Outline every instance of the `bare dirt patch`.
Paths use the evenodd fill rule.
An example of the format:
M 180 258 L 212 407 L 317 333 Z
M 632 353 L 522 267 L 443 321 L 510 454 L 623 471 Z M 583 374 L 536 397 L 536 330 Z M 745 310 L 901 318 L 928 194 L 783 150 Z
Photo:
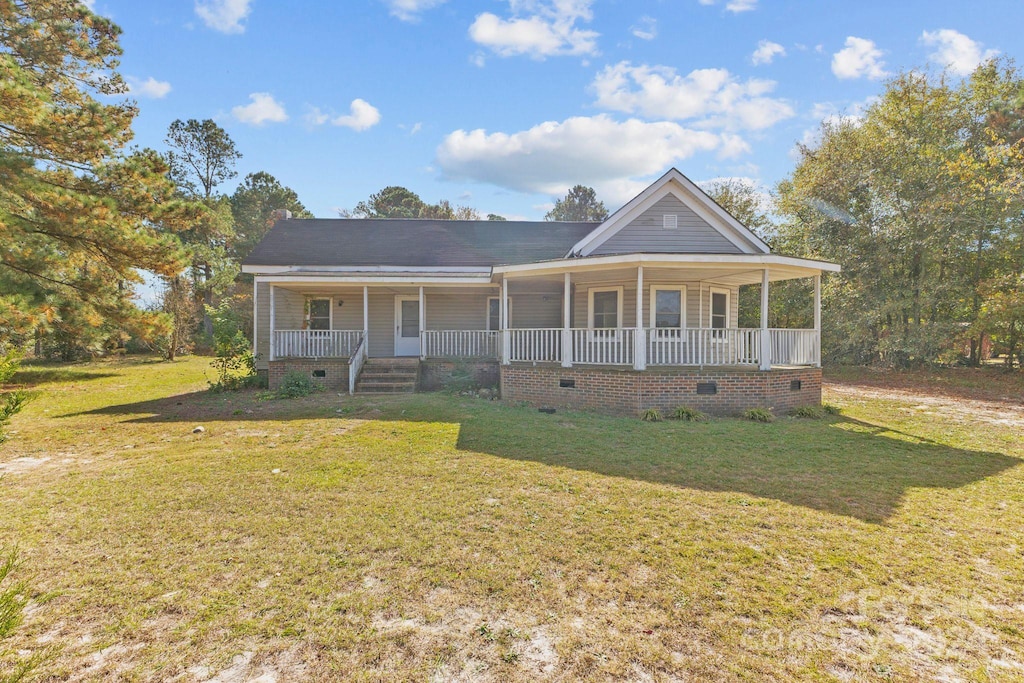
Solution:
M 922 386 L 903 388 L 886 387 L 825 380 L 824 385 L 827 392 L 833 396 L 854 401 L 879 400 L 894 401 L 911 404 L 905 410 L 961 422 L 987 423 L 1011 427 L 1024 425 L 1024 403 L 1018 403 L 1011 400 L 992 400 L 974 399 L 934 393 L 934 387 Z

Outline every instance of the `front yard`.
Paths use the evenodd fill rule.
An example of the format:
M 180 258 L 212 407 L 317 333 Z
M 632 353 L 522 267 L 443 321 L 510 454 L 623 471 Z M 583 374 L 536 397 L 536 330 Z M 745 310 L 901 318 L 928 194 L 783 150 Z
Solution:
M 204 358 L 172 363 L 134 361 L 28 368 L 15 379 L 44 391 L 12 423 L 14 438 L 0 448 L 0 545 L 18 545 L 23 563 L 18 573 L 34 593 L 23 625 L 0 648 L 49 653 L 40 670 L 49 679 L 204 680 L 587 680 L 875 679 L 1020 680 L 1024 673 L 1024 385 L 994 372 L 913 377 L 897 387 L 870 372 L 844 371 L 826 387 L 826 401 L 844 408 L 842 417 L 761 424 L 732 419 L 651 423 L 579 413 L 542 414 L 533 409 L 437 394 L 368 399 L 326 393 L 305 399 L 259 401 L 256 392 L 213 395 L 205 392 Z

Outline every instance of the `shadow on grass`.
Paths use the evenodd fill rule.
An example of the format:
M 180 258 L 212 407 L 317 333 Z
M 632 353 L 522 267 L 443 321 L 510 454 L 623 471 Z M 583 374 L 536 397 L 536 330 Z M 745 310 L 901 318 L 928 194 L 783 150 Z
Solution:
M 42 384 L 61 382 L 74 382 L 87 381 L 118 376 L 116 372 L 99 372 L 75 370 L 65 367 L 30 367 L 16 372 L 10 380 L 10 385 L 18 385 L 26 387 L 35 387 Z
M 398 422 L 458 423 L 460 432 L 455 446 L 459 450 L 683 489 L 744 494 L 881 524 L 897 511 L 907 491 L 916 488 L 954 489 L 991 477 L 1023 463 L 1005 454 L 954 448 L 924 437 L 849 418 L 818 420 L 783 419 L 768 425 L 737 419 L 717 419 L 707 423 L 650 422 L 585 413 L 541 414 L 532 409 L 434 394 L 358 399 L 327 394 L 292 400 L 256 401 L 257 391 L 220 394 L 197 392 L 168 398 L 103 408 L 86 414 L 135 416 L 127 421 L 148 423 L 205 420 L 282 420 L 347 417 Z M 740 497 L 736 505 L 757 504 Z

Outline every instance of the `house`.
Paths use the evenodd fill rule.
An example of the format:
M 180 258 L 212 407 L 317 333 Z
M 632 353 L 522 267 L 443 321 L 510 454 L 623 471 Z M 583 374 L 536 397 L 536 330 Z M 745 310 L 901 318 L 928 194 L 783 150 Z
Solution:
M 773 254 L 767 245 L 674 168 L 601 223 L 322 219 L 280 219 L 243 263 L 243 271 L 254 275 L 255 345 L 259 367 L 274 388 L 288 371 L 307 373 L 334 390 L 353 392 L 437 387 L 454 368 L 470 368 L 482 382 L 499 385 L 502 398 L 541 406 L 587 408 L 630 415 L 653 406 L 666 411 L 683 404 L 718 414 L 754 407 L 788 408 L 820 402 L 820 274 L 839 271 L 839 265 Z M 769 329 L 766 303 L 771 282 L 810 277 L 814 284 L 814 327 L 810 329 Z M 740 285 L 761 283 L 760 327 L 745 329 L 737 327 Z

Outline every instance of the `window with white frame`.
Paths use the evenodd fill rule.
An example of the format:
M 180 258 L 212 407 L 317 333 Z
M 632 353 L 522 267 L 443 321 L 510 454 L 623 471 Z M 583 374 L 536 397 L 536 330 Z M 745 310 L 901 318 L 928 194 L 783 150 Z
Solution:
M 497 331 L 501 329 L 501 302 L 500 297 L 489 297 L 487 304 L 487 325 L 486 329 L 489 331 Z M 509 313 L 508 317 L 511 321 L 511 313 L 512 301 L 510 296 L 508 299 Z
M 729 328 L 729 306 L 730 292 L 726 289 L 710 288 L 710 325 L 712 329 L 723 330 Z
M 317 298 L 308 300 L 308 309 L 309 311 L 307 329 L 314 330 L 331 330 L 331 298 Z
M 650 287 L 650 326 L 661 332 L 678 331 L 685 327 L 685 312 L 686 290 L 685 286 L 655 286 Z
M 603 329 L 614 329 L 622 327 L 622 309 L 623 287 L 610 287 L 608 288 L 598 288 L 589 290 L 588 323 L 590 328 Z

